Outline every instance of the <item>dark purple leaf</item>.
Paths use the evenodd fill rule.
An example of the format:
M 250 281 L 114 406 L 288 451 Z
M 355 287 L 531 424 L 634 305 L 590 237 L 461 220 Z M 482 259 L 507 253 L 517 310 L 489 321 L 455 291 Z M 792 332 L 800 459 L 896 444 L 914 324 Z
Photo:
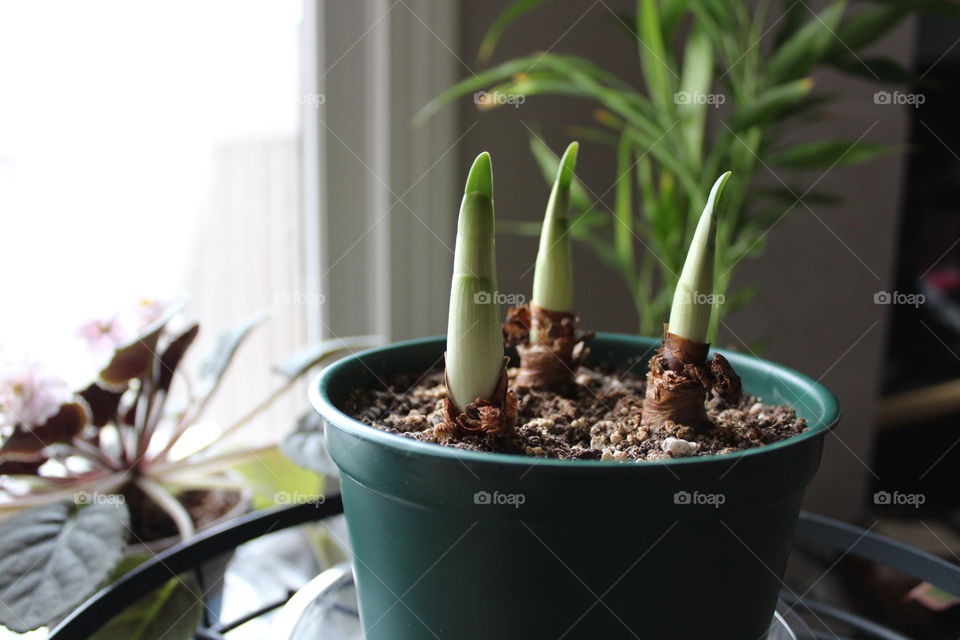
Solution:
M 158 391 L 167 391 L 171 385 L 174 373 L 185 354 L 199 333 L 199 324 L 194 323 L 175 338 L 166 346 L 156 363 L 154 375 Z
M 92 384 L 78 394 L 88 403 L 91 414 L 91 423 L 97 427 L 102 427 L 114 420 L 117 416 L 119 404 L 125 389 L 116 391 L 105 389 L 96 383 Z
M 0 463 L 26 463 L 25 470 L 46 460 L 44 450 L 47 446 L 57 443 L 71 443 L 89 421 L 88 410 L 82 403 L 68 403 L 61 406 L 60 411 L 43 424 L 28 430 L 21 425 L 16 426 L 11 436 L 7 438 L 0 449 Z M 10 465 L 10 469 L 16 469 L 18 465 Z M 4 470 L 4 474 L 17 472 Z
M 159 339 L 164 329 L 173 316 L 182 308 L 182 302 L 177 302 L 170 305 L 162 317 L 145 328 L 138 337 L 116 351 L 110 363 L 100 373 L 101 380 L 109 386 L 117 386 L 125 384 L 131 380 L 142 376 L 148 372 L 153 363 L 157 351 Z

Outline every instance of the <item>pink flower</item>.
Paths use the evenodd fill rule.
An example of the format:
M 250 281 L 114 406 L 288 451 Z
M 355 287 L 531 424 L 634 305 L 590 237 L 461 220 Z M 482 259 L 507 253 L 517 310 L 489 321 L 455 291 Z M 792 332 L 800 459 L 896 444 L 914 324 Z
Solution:
M 167 309 L 168 304 L 164 301 L 157 298 L 142 298 L 136 303 L 135 312 L 140 322 L 140 329 L 145 328 L 163 317 Z
M 3 411 L 5 423 L 20 424 L 29 429 L 41 425 L 58 412 L 59 408 L 70 396 L 69 389 L 65 381 L 47 372 L 38 363 L 26 361 L 19 364 L 8 365 L 0 374 L 0 405 Z
M 96 353 L 110 352 L 123 345 L 132 337 L 129 325 L 131 323 L 122 321 L 119 315 L 104 319 L 94 319 L 81 326 L 78 331 L 78 336 L 85 340 L 91 352 Z
M 143 298 L 131 307 L 109 317 L 93 319 L 79 327 L 77 335 L 85 341 L 91 353 L 99 355 L 110 354 L 115 350 L 126 345 L 140 335 L 142 331 L 162 317 L 166 311 L 168 305 L 159 299 Z

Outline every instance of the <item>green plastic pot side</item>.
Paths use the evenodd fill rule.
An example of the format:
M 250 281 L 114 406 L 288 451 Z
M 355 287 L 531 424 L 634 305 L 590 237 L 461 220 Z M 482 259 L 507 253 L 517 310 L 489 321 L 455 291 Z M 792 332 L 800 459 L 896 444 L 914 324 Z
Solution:
M 368 640 L 449 639 L 703 639 L 760 640 L 770 626 L 803 493 L 818 468 L 825 433 L 839 420 L 838 403 L 829 391 L 804 375 L 760 359 L 724 352 L 743 379 L 745 390 L 769 403 L 787 403 L 808 421 L 809 430 L 791 440 L 728 455 L 642 463 L 550 460 L 461 450 L 424 443 L 376 430 L 346 416 L 336 407 L 354 389 L 373 386 L 389 374 L 425 371 L 442 363 L 443 337 L 401 343 L 345 358 L 323 371 L 311 388 L 312 402 L 324 419 L 329 452 L 341 471 L 342 492 L 352 545 L 361 616 Z M 602 333 L 590 344 L 592 363 L 635 364 L 634 371 L 640 375 L 659 340 Z

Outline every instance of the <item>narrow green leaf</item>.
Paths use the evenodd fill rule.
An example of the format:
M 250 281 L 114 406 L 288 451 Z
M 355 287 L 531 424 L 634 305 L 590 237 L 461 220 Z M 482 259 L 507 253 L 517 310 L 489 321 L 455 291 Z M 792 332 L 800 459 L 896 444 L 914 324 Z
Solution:
M 916 74 L 902 66 L 899 62 L 885 57 L 857 58 L 849 56 L 838 60 L 833 63 L 834 67 L 846 73 L 882 83 L 903 85 L 916 83 L 918 79 Z
M 510 60 L 490 69 L 460 81 L 442 92 L 432 99 L 414 115 L 412 122 L 414 126 L 420 126 L 433 115 L 448 104 L 461 97 L 478 91 L 519 74 L 530 73 L 544 57 L 541 53 Z
M 836 31 L 846 5 L 846 0 L 831 3 L 818 14 L 811 17 L 809 21 L 774 51 L 767 65 L 767 74 L 771 83 L 780 83 L 808 75 L 813 68 L 826 55 L 837 40 Z
M 488 62 L 493 53 L 500 38 L 507 27 L 523 15 L 531 11 L 544 2 L 544 0 L 516 0 L 497 16 L 492 25 L 485 35 L 478 50 L 477 59 L 482 65 Z
M 568 73 L 572 71 L 586 76 L 598 82 L 634 95 L 638 95 L 635 90 L 633 84 L 625 81 L 618 76 L 586 58 L 580 56 L 558 53 L 552 53 L 541 56 L 541 60 L 552 70 Z
M 644 217 L 649 221 L 655 221 L 659 210 L 657 203 L 657 195 L 654 183 L 652 165 L 651 161 L 648 156 L 642 156 L 637 163 L 637 178 L 639 194 L 642 204 Z
M 557 173 L 560 165 L 560 159 L 549 147 L 539 135 L 531 133 L 529 137 L 529 146 L 532 154 L 540 169 L 545 180 L 549 183 L 553 180 Z M 571 202 L 576 209 L 582 212 L 590 210 L 593 203 L 593 199 L 579 180 L 574 176 L 570 186 L 570 196 Z
M 792 107 L 794 107 L 808 95 L 814 85 L 811 78 L 804 78 L 773 87 L 760 94 L 758 98 L 750 103 L 738 105 L 730 122 L 730 126 L 737 132 L 753 126 L 762 126 L 775 120 Z
M 737 19 L 737 12 L 732 10 L 731 3 L 727 0 L 699 0 L 714 17 L 719 25 L 731 31 L 736 27 Z
M 671 76 L 672 71 L 669 65 L 670 58 L 666 49 L 656 0 L 638 0 L 637 19 L 637 30 L 640 35 L 638 46 L 642 69 L 652 101 L 661 108 L 663 113 L 670 113 L 673 94 Z
M 694 26 L 688 38 L 685 50 L 676 110 L 679 123 L 691 162 L 698 163 L 701 156 L 708 103 L 708 95 L 711 88 L 713 73 L 713 45 L 704 29 Z
M 856 164 L 892 152 L 896 147 L 861 141 L 841 140 L 824 140 L 798 144 L 770 156 L 768 162 L 772 165 L 790 169 L 809 169 L 826 168 Z
M 579 146 L 578 142 L 572 142 L 567 148 L 562 156 L 546 209 L 534 273 L 532 302 L 545 309 L 557 312 L 573 312 L 573 269 L 571 251 L 571 238 L 569 232 L 569 219 L 567 214 L 570 202 L 570 188 L 574 178 L 574 170 Z
M 663 26 L 663 31 L 666 37 L 665 39 L 669 41 L 676 31 L 681 21 L 688 10 L 691 0 L 660 0 L 661 12 L 661 22 Z
M 633 210 L 632 186 L 633 174 L 631 161 L 633 157 L 633 150 L 630 139 L 627 135 L 622 135 L 617 150 L 616 184 L 614 214 L 615 219 L 613 232 L 615 250 L 620 267 L 624 273 L 633 274 L 635 260 L 634 251 Z
M 413 118 L 413 125 L 420 125 L 440 109 L 454 100 L 472 93 L 479 108 L 489 108 L 497 103 L 492 100 L 481 100 L 477 93 L 498 83 L 507 83 L 492 89 L 487 93 L 517 93 L 534 94 L 552 91 L 595 98 L 603 102 L 602 97 L 621 105 L 625 99 L 634 111 L 643 106 L 643 98 L 629 84 L 583 57 L 550 53 L 536 53 L 527 56 L 511 60 L 462 81 L 443 91 L 424 106 Z
M 842 20 L 836 30 L 837 37 L 831 46 L 831 54 L 847 57 L 851 51 L 857 52 L 882 37 L 899 24 L 911 9 L 909 0 L 907 1 L 885 2 L 874 5 Z
M 726 171 L 715 183 L 700 218 L 683 267 L 674 295 L 669 321 L 669 329 L 671 333 L 698 342 L 707 342 L 711 312 L 714 302 L 714 265 L 716 253 L 716 232 L 715 209 L 720 200 L 724 188 L 731 174 Z
M 693 2 L 691 8 L 698 28 L 703 29 L 708 35 L 720 54 L 724 57 L 727 68 L 735 68 L 742 60 L 742 52 L 743 48 L 739 40 L 739 30 L 732 22 L 733 12 L 729 11 L 729 6 L 717 8 L 712 2 Z
M 800 0 L 782 0 L 783 12 L 778 24 L 777 34 L 774 41 L 777 48 L 792 37 L 803 25 L 807 16 L 809 16 L 809 10 L 804 2 Z

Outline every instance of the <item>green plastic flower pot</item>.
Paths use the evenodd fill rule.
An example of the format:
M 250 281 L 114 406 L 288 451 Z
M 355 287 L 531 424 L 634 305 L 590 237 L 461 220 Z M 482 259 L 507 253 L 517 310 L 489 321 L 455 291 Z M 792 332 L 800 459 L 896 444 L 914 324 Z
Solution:
M 345 415 L 338 407 L 353 389 L 373 386 L 389 374 L 422 372 L 442 362 L 443 337 L 401 343 L 347 357 L 323 371 L 311 389 L 312 401 L 325 422 L 329 453 L 341 471 L 342 492 L 353 550 L 362 621 L 368 640 L 449 639 L 705 639 L 755 640 L 765 637 L 772 618 L 804 490 L 818 469 L 825 434 L 839 419 L 838 403 L 829 391 L 804 375 L 760 359 L 724 352 L 741 376 L 746 390 L 769 403 L 787 403 L 809 422 L 807 431 L 786 441 L 734 454 L 643 463 L 554 460 L 466 451 L 416 441 L 373 429 Z M 639 360 L 634 370 L 640 373 L 659 340 L 602 333 L 591 344 L 591 362 L 621 364 Z

